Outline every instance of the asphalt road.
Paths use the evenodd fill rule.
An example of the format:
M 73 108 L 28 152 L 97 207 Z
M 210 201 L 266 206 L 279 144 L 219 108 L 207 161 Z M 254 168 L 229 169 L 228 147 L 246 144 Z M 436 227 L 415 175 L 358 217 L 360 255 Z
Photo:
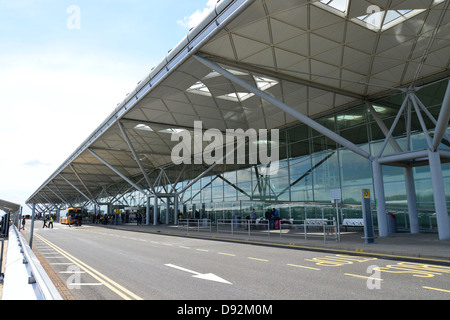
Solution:
M 69 227 L 55 223 L 54 229 L 43 229 L 37 221 L 34 233 L 33 246 L 67 286 L 75 299 L 80 300 L 225 300 L 347 300 L 450 299 L 450 267 L 337 254 L 322 253 L 272 247 L 214 241 L 141 233 L 110 229 L 95 226 Z

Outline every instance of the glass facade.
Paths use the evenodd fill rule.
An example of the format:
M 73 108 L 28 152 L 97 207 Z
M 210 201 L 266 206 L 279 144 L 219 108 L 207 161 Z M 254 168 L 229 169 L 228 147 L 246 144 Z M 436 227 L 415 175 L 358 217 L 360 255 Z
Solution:
M 333 141 L 303 124 L 298 123 L 280 131 L 280 162 L 278 174 L 271 176 L 262 176 L 258 166 L 222 165 L 220 170 L 199 180 L 188 189 L 179 200 L 179 212 L 184 215 L 198 213 L 199 217 L 215 219 L 228 218 L 235 215 L 246 216 L 254 207 L 261 216 L 268 207 L 277 207 L 284 218 L 303 219 L 307 217 L 325 216 L 334 214 L 329 193 L 334 189 L 340 189 L 342 196 L 342 215 L 349 218 L 361 217 L 361 189 L 370 189 L 373 195 L 372 169 L 370 161 L 338 145 Z M 316 121 L 357 145 L 372 155 L 377 156 L 384 142 L 385 136 L 364 103 L 348 110 L 321 117 Z M 408 229 L 407 203 L 404 172 L 403 167 L 383 166 L 383 174 L 387 206 L 388 210 L 396 214 L 399 228 Z M 414 175 L 420 226 L 422 230 L 435 230 L 433 194 L 429 166 L 414 167 Z M 416 94 L 433 116 L 438 117 L 447 82 L 441 82 L 422 89 Z M 388 128 L 390 128 L 404 99 L 403 94 L 376 101 L 373 106 Z M 412 107 L 411 136 L 411 150 L 427 149 L 427 143 L 418 120 Z M 394 131 L 394 136 L 403 150 L 407 150 L 407 107 Z M 145 213 L 146 198 L 134 191 L 124 197 L 128 206 L 141 207 Z M 448 206 L 450 209 L 450 163 L 442 163 L 442 169 Z M 165 203 L 166 199 L 162 198 L 159 202 L 160 221 L 164 223 L 167 209 Z M 192 180 L 180 179 L 175 189 L 180 190 L 187 186 Z M 434 128 L 434 124 L 428 117 L 424 116 L 427 128 Z M 440 149 L 450 150 L 450 144 L 445 141 L 441 144 Z M 388 144 L 384 155 L 395 153 L 393 148 Z M 169 221 L 173 221 L 173 203 L 171 203 Z M 185 176 L 198 176 L 186 170 Z

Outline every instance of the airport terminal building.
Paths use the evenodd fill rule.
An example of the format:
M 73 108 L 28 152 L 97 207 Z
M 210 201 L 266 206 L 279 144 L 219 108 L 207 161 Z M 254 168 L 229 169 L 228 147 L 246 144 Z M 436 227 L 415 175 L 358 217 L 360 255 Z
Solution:
M 341 218 L 361 218 L 361 189 L 369 189 L 373 209 L 375 226 L 379 237 L 389 236 L 388 218 L 394 214 L 399 229 L 414 233 L 435 231 L 441 240 L 450 240 L 449 210 L 450 206 L 450 22 L 449 1 L 439 0 L 360 0 L 221 0 L 205 20 L 188 34 L 137 86 L 111 114 L 26 202 L 38 212 L 47 213 L 78 206 L 91 213 L 142 213 L 147 224 L 176 224 L 180 216 L 215 220 L 235 216 L 246 217 L 253 208 L 262 217 L 268 207 L 276 207 L 283 218 L 301 220 L 311 217 L 330 217 L 336 213 L 332 201 L 338 194 Z

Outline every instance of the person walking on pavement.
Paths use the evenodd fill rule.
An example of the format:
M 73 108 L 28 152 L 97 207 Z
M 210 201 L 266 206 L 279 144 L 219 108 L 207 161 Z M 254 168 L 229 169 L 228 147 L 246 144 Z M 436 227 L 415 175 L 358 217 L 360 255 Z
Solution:
M 22 224 L 22 230 L 25 230 L 25 226 L 26 222 L 25 217 L 23 217 Z M 20 232 L 20 227 L 19 230 Z
M 47 222 L 47 216 L 44 216 L 43 219 L 44 225 L 43 223 L 43 228 L 47 227 L 48 229 Z
M 50 214 L 49 221 L 48 229 L 49 227 L 50 229 L 50 224 L 52 229 L 53 227 L 53 218 Z

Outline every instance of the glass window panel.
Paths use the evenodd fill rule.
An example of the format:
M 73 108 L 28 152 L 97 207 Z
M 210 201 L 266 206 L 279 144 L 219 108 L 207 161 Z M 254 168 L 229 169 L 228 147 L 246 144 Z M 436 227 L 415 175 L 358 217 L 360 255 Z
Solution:
M 212 198 L 211 197 L 211 187 L 209 186 L 202 190 L 202 196 L 201 194 L 202 200 L 204 203 L 209 202 L 210 202 Z
M 312 188 L 312 179 L 311 160 L 311 156 L 306 156 L 308 157 L 304 157 L 291 160 L 290 175 L 291 186 L 296 189 L 308 189 Z
M 401 181 L 397 182 L 393 182 L 385 183 L 384 185 L 385 189 L 385 193 L 386 205 L 389 206 L 407 206 L 406 199 L 407 201 L 406 194 L 406 189 L 404 181 Z
M 291 190 L 291 201 L 300 202 L 310 202 L 314 201 L 312 189 L 307 189 L 297 190 L 293 189 L 295 190 Z
M 427 207 L 434 206 L 434 201 L 432 183 L 431 179 L 421 179 L 415 181 L 416 194 L 417 200 L 418 203 L 422 203 L 422 207 Z
M 366 118 L 366 112 L 365 107 L 359 107 L 337 114 L 336 116 L 336 120 L 337 126 L 339 130 L 342 130 L 356 126 L 362 125 L 363 124 L 365 128 Z
M 342 195 L 343 203 L 348 204 L 361 204 L 362 199 L 361 196 L 361 190 L 364 189 L 368 189 L 371 191 L 371 195 L 372 195 L 374 194 L 372 190 L 372 184 L 362 184 L 364 185 L 344 186 L 342 188 Z M 370 200 L 374 201 L 374 197 L 372 196 Z
M 413 134 L 411 137 L 411 141 L 412 149 L 415 150 L 422 149 L 426 149 L 428 148 L 428 144 L 424 133 L 416 133 L 418 134 Z
M 402 167 L 384 166 L 382 167 L 383 175 L 383 179 L 385 183 L 389 182 L 400 181 L 404 184 L 404 170 Z M 386 194 L 387 196 L 387 191 Z
M 335 121 L 335 117 L 333 116 L 329 116 L 319 119 L 315 119 L 316 122 L 327 128 L 332 131 L 336 132 Z M 311 133 L 312 137 L 318 136 L 322 134 L 318 132 L 312 129 L 311 128 Z
M 430 107 L 438 105 L 440 106 L 444 98 L 446 90 L 448 85 L 448 81 L 443 81 L 430 86 L 427 86 L 418 91 L 417 91 L 416 95 L 425 106 Z
M 231 198 L 236 199 L 236 189 L 233 187 L 227 184 L 225 184 L 224 187 L 224 199 L 228 199 L 229 200 Z
M 231 183 L 236 183 L 236 173 L 237 173 L 234 169 L 233 171 L 225 172 L 222 176 Z
M 332 151 L 330 152 L 325 152 L 318 154 L 314 154 L 312 157 L 313 167 L 314 187 L 327 187 L 334 188 L 339 187 L 339 169 L 338 162 L 337 151 Z
M 403 94 L 400 94 L 380 100 L 373 103 L 372 104 L 375 110 L 380 118 L 395 117 L 397 114 L 404 100 L 404 96 Z M 370 112 L 371 111 L 368 111 L 369 121 L 375 121 L 375 120 Z
M 336 149 L 336 142 L 324 136 L 317 136 L 312 139 L 312 152 L 314 152 L 314 153 L 326 150 L 332 150 Z
M 242 169 L 237 171 L 237 179 L 239 187 L 242 183 L 247 182 L 251 182 L 252 180 L 252 168 L 248 168 L 246 169 Z
M 372 172 L 371 165 L 370 161 L 348 150 L 343 149 L 339 151 L 341 168 L 341 180 L 342 186 L 354 185 L 358 185 L 365 184 L 369 186 L 372 184 Z
M 310 154 L 310 149 L 309 140 L 305 140 L 300 142 L 294 143 L 289 145 L 289 156 L 290 158 L 294 158 Z
M 308 139 L 309 135 L 308 133 L 309 131 L 307 126 L 305 125 L 301 125 L 287 130 L 288 138 L 288 142 L 290 143 L 299 141 L 303 140 Z
M 212 193 L 212 201 L 216 202 L 223 201 L 223 186 L 221 187 L 213 187 L 211 191 Z
M 213 178 L 212 185 L 213 188 L 220 187 L 222 188 L 223 186 L 223 181 L 220 177 L 216 177 L 214 180 Z
M 357 145 L 362 144 L 367 144 L 368 142 L 367 128 L 364 124 L 364 126 L 360 126 L 354 127 L 353 128 L 340 131 L 340 136 Z

